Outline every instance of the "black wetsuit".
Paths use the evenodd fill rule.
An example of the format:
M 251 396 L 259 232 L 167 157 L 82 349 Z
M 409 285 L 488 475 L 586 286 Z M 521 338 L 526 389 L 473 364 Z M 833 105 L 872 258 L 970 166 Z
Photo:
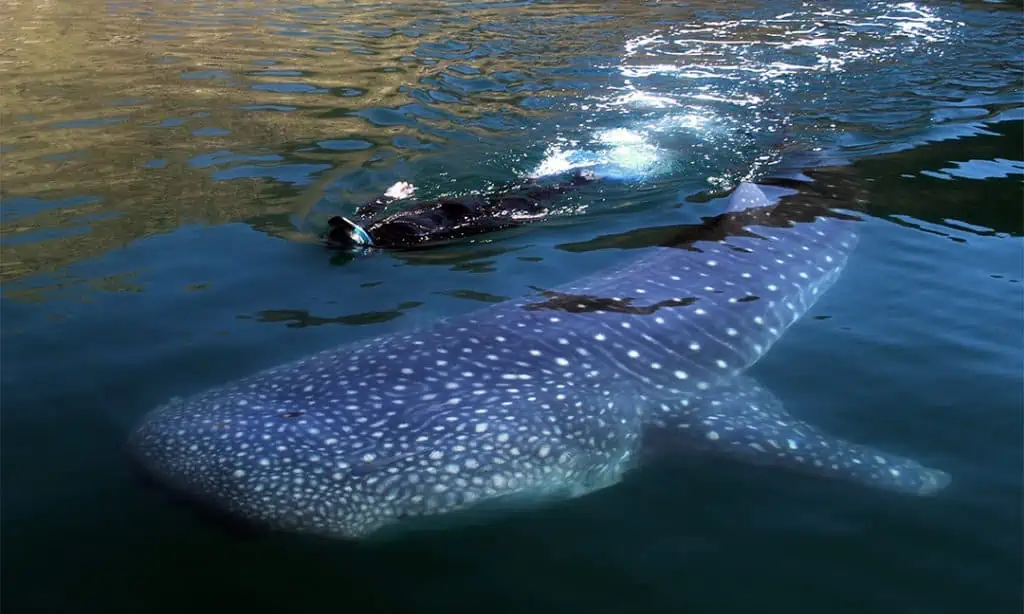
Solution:
M 568 183 L 543 186 L 532 182 L 524 183 L 507 190 L 488 195 L 474 195 L 415 202 L 408 208 L 380 218 L 375 217 L 383 207 L 397 199 L 387 196 L 382 196 L 357 208 L 354 221 L 337 215 L 330 219 L 326 242 L 331 247 L 346 249 L 361 246 L 353 225 L 358 225 L 372 240 L 374 247 L 389 249 L 415 248 L 493 231 L 515 227 L 544 218 L 549 212 L 542 202 L 550 200 L 578 186 L 596 180 L 592 174 L 580 171 Z

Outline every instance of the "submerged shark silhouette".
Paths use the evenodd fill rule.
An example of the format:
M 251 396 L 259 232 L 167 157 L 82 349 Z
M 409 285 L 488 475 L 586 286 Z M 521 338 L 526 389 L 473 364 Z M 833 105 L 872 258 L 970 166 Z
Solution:
M 354 538 L 509 501 L 528 502 L 578 496 L 613 484 L 648 459 L 697 450 L 918 495 L 933 494 L 949 484 L 949 475 L 909 459 L 838 439 L 790 416 L 778 400 L 744 374 L 838 277 L 856 243 L 856 218 L 787 195 L 774 205 L 761 188 L 745 182 L 731 195 L 726 211 L 695 230 L 632 261 L 544 294 L 512 300 L 415 330 L 354 342 L 167 404 L 148 415 L 129 439 L 133 454 L 157 481 L 195 501 L 233 517 L 278 530 Z

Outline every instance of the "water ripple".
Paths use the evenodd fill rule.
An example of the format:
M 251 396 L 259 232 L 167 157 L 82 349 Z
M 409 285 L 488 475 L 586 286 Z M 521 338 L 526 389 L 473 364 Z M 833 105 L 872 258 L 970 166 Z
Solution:
M 435 0 L 384 2 L 7 0 L 0 22 L 2 198 L 0 260 L 3 295 L 5 473 L 6 585 L 26 611 L 186 609 L 228 598 L 235 608 L 289 611 L 368 610 L 358 597 L 381 599 L 385 610 L 450 611 L 466 604 L 535 612 L 557 602 L 572 610 L 666 612 L 784 607 L 809 611 L 1009 611 L 1020 574 L 1020 399 L 1021 213 L 1022 38 L 1019 2 L 711 1 L 572 2 Z M 700 217 L 703 203 L 778 161 L 792 147 L 851 161 L 870 188 L 865 243 L 847 277 L 765 365 L 794 407 L 866 440 L 902 442 L 951 470 L 958 489 L 938 503 L 903 502 L 717 466 L 649 476 L 589 500 L 503 525 L 337 561 L 261 542 L 251 550 L 170 515 L 163 517 L 129 485 L 118 450 L 127 421 L 167 396 L 213 384 L 360 335 L 392 330 L 577 277 Z M 444 249 L 357 260 L 324 252 L 314 240 L 325 219 L 376 196 L 397 179 L 414 181 L 421 197 L 452 195 L 583 166 L 617 180 L 559 203 L 551 223 Z

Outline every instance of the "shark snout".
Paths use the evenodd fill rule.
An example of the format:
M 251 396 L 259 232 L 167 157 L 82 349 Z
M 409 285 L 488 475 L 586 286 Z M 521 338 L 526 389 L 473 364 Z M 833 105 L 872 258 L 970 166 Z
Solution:
M 234 517 L 249 523 L 301 528 L 315 517 L 321 526 L 343 513 L 347 497 L 340 489 L 348 473 L 330 452 L 331 445 L 339 443 L 321 417 L 289 405 L 271 406 L 250 398 L 235 397 L 173 401 L 146 416 L 129 437 L 128 446 L 130 452 L 149 479 L 178 496 L 227 517 Z
M 229 413 L 223 411 L 221 403 L 192 403 L 176 400 L 148 414 L 130 435 L 128 442 L 129 452 L 151 479 L 158 483 L 198 497 L 224 496 L 239 485 L 233 483 L 230 477 L 244 477 L 251 461 L 246 451 L 252 448 L 251 436 L 246 442 L 246 418 L 234 409 Z
M 146 476 L 176 498 L 214 515 L 242 526 L 341 535 L 355 534 L 374 526 L 380 519 L 369 513 L 369 496 L 359 479 L 369 484 L 385 478 L 368 478 L 378 472 L 381 454 L 368 451 L 379 446 L 323 410 L 310 410 L 287 403 L 273 404 L 237 394 L 172 402 L 147 415 L 129 437 L 128 447 Z

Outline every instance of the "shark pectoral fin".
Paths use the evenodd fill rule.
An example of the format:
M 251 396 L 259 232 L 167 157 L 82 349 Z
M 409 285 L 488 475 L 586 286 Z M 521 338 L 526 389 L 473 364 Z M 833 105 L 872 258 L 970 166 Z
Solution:
M 649 444 L 660 448 L 656 452 L 664 454 L 667 446 L 711 453 L 762 466 L 775 466 L 831 478 L 856 482 L 873 487 L 908 494 L 931 495 L 945 488 L 952 481 L 948 473 L 925 466 L 914 460 L 835 437 L 791 416 L 772 394 L 750 378 L 738 376 L 678 402 L 662 404 L 659 413 L 646 428 L 645 435 Z

